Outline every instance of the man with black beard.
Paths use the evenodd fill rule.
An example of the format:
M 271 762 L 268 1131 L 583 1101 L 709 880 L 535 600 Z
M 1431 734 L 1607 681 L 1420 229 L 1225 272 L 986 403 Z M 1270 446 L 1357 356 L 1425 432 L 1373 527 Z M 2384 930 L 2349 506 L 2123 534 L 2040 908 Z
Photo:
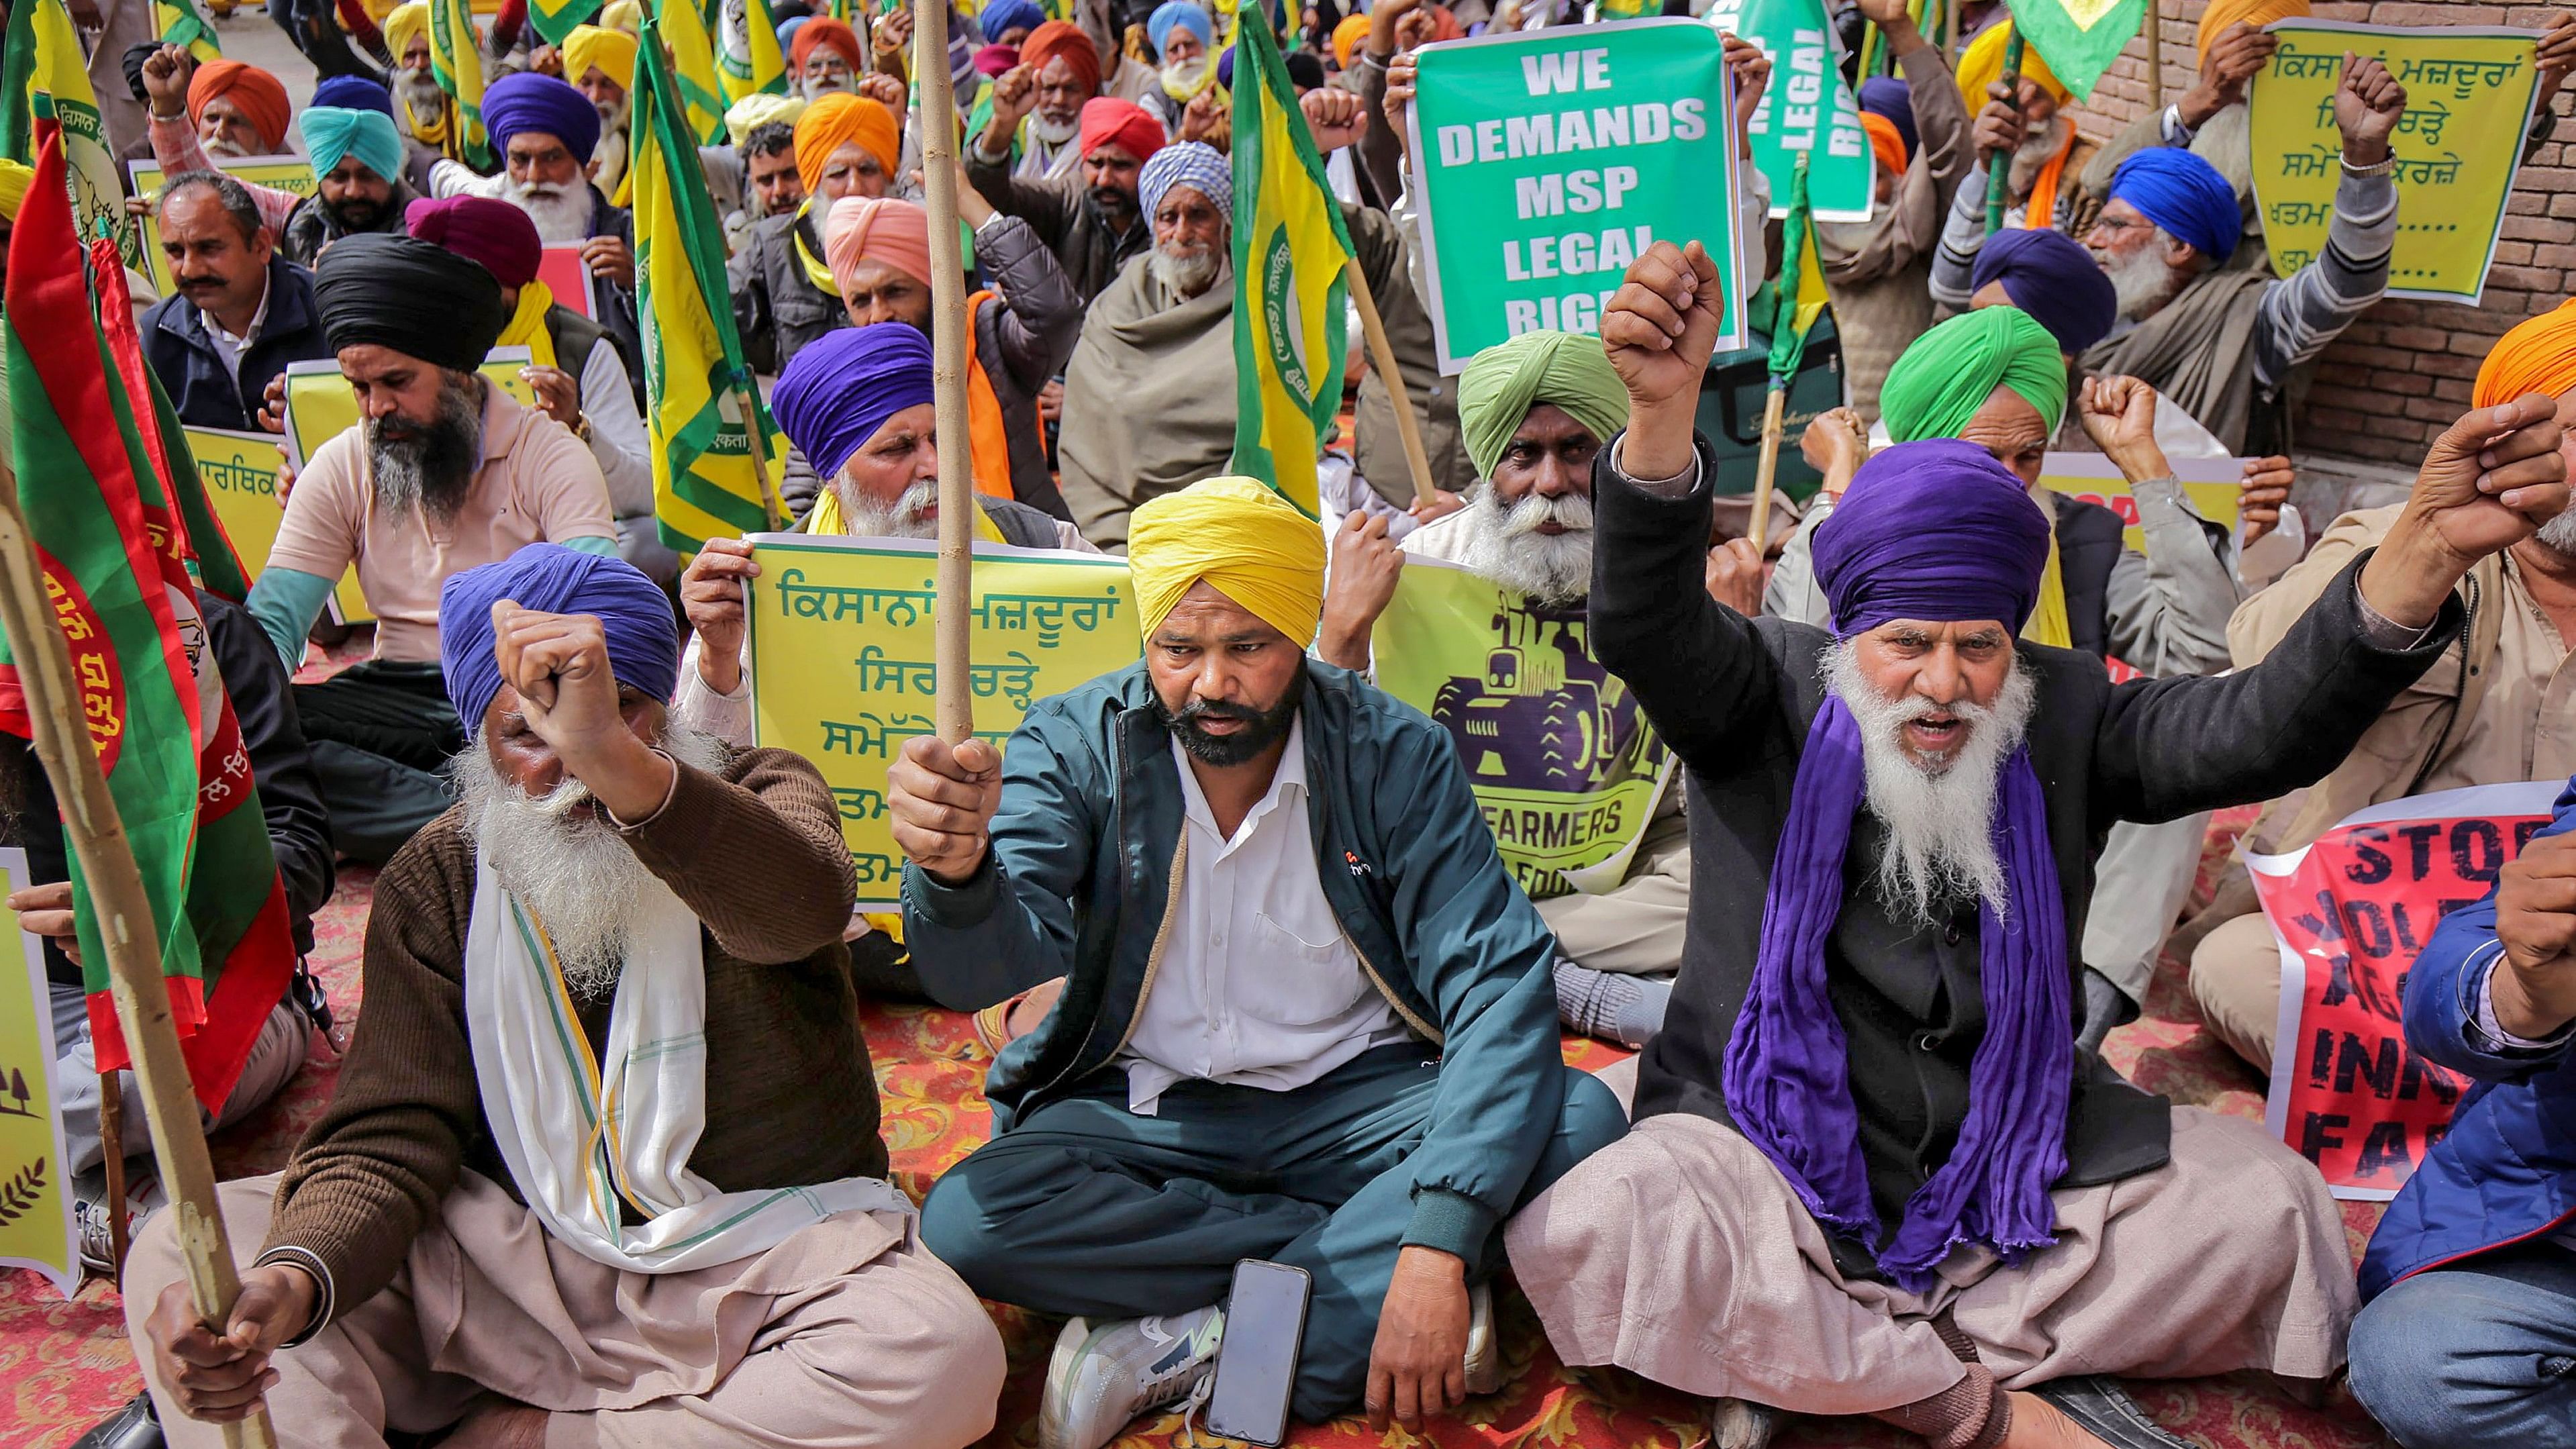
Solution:
M 2320 1387 L 2337 1373 L 2357 1299 L 2341 1220 L 2320 1176 L 2259 1124 L 2176 1107 L 2133 1087 L 2075 1040 L 2079 950 L 2098 852 L 2109 825 L 2231 805 L 2315 782 L 2462 630 L 2452 588 L 2478 560 L 2519 543 L 2568 504 L 2560 426 L 2540 398 L 2469 411 L 2434 446 L 2380 548 L 2345 565 L 2264 661 L 2228 676 L 2108 682 L 2098 656 L 2016 638 L 2043 594 L 2051 527 L 2014 475 L 1975 443 L 1927 438 L 1872 456 L 1813 540 L 1833 629 L 1742 617 L 1703 589 L 1715 454 L 1693 431 L 1701 379 L 1724 317 L 1716 266 L 1699 246 L 1656 242 L 1631 270 L 1603 319 L 1603 342 L 1629 393 L 1628 427 L 1597 464 L 1592 647 L 1631 687 L 1683 767 L 1690 792 L 1694 901 L 1671 1013 L 1642 1057 L 1632 1134 L 1568 1175 L 1510 1225 L 1510 1262 L 1566 1364 L 1618 1364 L 1673 1388 L 1721 1399 L 1720 1438 L 1743 1443 L 1741 1406 L 1878 1418 L 1947 1449 L 2161 1445 L 2106 1375 L 2193 1376 L 2256 1368 Z
M 1086 305 L 1108 288 L 1128 261 L 1146 250 L 1152 237 L 1148 211 L 1139 202 L 1140 169 L 1167 144 L 1163 125 L 1132 102 L 1097 96 L 1081 105 L 1076 143 L 1081 159 L 1073 174 L 1031 178 L 1015 176 L 1008 148 L 988 152 L 982 131 L 968 145 L 965 156 L 967 181 L 1000 213 L 1025 220 L 1056 255 Z M 997 92 L 995 115 L 1002 140 L 1037 99 L 1032 80 L 1008 93 Z
M 361 422 L 318 448 L 294 484 L 272 552 L 246 603 L 291 671 L 303 662 L 305 637 L 342 575 L 353 567 L 377 622 L 373 657 L 320 684 L 297 686 L 297 701 L 331 817 L 334 845 L 354 859 L 379 864 L 449 803 L 441 772 L 465 737 L 445 698 L 439 659 L 437 595 L 447 577 L 543 540 L 613 557 L 618 546 L 606 484 L 589 447 L 546 413 L 519 403 L 474 372 L 508 321 L 497 280 L 479 263 L 414 238 L 363 235 L 337 243 L 323 256 L 314 285 L 322 326 L 360 405 Z
M 1204 481 L 1138 509 L 1129 557 L 1145 644 L 1143 661 L 1031 708 L 1001 758 L 985 741 L 909 740 L 889 774 L 889 811 L 905 854 L 905 928 L 921 978 L 941 1005 L 973 1011 L 1057 976 L 1070 979 L 1046 1021 L 998 1060 L 987 1084 L 998 1135 L 944 1176 L 924 1207 L 922 1240 L 982 1295 L 1071 1318 L 1057 1341 L 1040 1412 L 1044 1449 L 1100 1449 L 1139 1412 L 1187 1398 L 1208 1380 L 1226 1324 L 1221 1304 L 1237 1259 L 1275 1259 L 1313 1274 L 1292 1406 L 1312 1422 L 1364 1405 L 1380 1432 L 1392 1416 L 1411 1430 L 1492 1382 L 1490 1298 L 1477 1291 L 1496 1262 L 1496 1226 L 1520 1201 L 1621 1131 L 1609 1090 L 1561 1065 L 1555 1040 L 1547 931 L 1500 865 L 1446 733 L 1350 672 L 1306 659 L 1322 603 L 1324 544 L 1315 524 L 1264 484 L 1234 476 Z
M 1334 539 L 1332 575 L 1316 649 L 1325 661 L 1363 672 L 1372 668 L 1374 623 L 1392 601 L 1407 560 L 1426 559 L 1458 566 L 1507 592 L 1496 627 L 1517 619 L 1554 627 L 1548 649 L 1571 645 L 1589 657 L 1584 616 L 1592 569 L 1591 471 L 1599 449 L 1625 419 L 1626 395 L 1596 339 L 1557 331 L 1534 331 L 1487 349 L 1470 360 L 1457 383 L 1462 433 L 1479 476 L 1462 509 L 1414 527 L 1396 543 L 1386 515 L 1348 514 Z M 1679 790 L 1667 784 L 1627 830 L 1628 863 L 1621 879 L 1578 886 L 1563 873 L 1504 846 L 1505 858 L 1557 940 L 1555 977 L 1559 1015 L 1568 1029 L 1641 1047 L 1660 1025 L 1681 955 L 1689 895 L 1689 852 Z M 1512 784 L 1558 748 L 1541 730 L 1501 725 L 1472 769 L 1483 784 Z M 1636 745 L 1633 735 L 1595 741 L 1591 758 L 1651 776 L 1669 756 L 1658 742 Z M 1605 717 L 1634 720 L 1617 709 L 1618 694 L 1604 693 Z M 1550 810 L 1599 808 L 1571 798 Z M 1516 640 L 1494 636 L 1477 653 Z

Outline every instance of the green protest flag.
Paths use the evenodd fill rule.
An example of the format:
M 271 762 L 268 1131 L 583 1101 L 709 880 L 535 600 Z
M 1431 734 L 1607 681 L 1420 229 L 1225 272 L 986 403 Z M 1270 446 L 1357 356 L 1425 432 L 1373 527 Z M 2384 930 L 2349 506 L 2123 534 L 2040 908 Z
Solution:
M 198 0 L 155 0 L 155 15 L 159 37 L 164 43 L 184 47 L 199 63 L 221 58 L 220 44 L 212 22 L 202 9 Z
M 583 24 L 592 23 L 604 6 L 604 0 L 529 0 L 528 20 L 547 43 L 560 46 L 572 30 Z
M 1552 28 L 1435 44 L 1421 48 L 1410 145 L 1421 188 L 1426 279 L 1442 371 L 1455 373 L 1477 352 L 1523 332 L 1547 328 L 1597 335 L 1600 314 L 1631 263 L 1654 241 L 1701 241 L 1718 265 L 1727 321 L 1717 349 L 1741 347 L 1744 291 L 1734 235 L 1740 180 L 1728 123 L 1732 96 L 1718 33 L 1698 20 L 1669 16 L 1606 26 Z
M 2078 101 L 2088 100 L 2094 86 L 2141 29 L 2148 0 L 2006 0 L 2017 30 Z
M 1773 217 L 1786 217 L 1792 172 L 1806 159 L 1815 218 L 1832 221 L 1867 221 L 1875 200 L 1875 157 L 1862 124 L 1856 94 L 1841 72 L 1838 46 L 1821 0 L 1720 0 L 1707 21 L 1715 30 L 1734 33 L 1762 50 L 1773 66 L 1772 79 L 1748 127 L 1755 163 L 1769 182 Z
M 1803 156 L 1793 169 L 1789 206 L 1783 232 L 1783 260 L 1778 277 L 1767 285 L 1772 343 L 1767 367 L 1775 390 L 1785 388 L 1800 366 L 1808 335 L 1830 301 L 1814 237 L 1808 184 L 1809 168 Z

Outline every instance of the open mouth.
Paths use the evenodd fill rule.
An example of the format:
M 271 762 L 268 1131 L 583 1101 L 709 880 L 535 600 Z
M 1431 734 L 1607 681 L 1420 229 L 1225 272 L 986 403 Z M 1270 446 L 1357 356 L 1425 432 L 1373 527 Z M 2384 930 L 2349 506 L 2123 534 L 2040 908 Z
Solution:
M 1909 742 L 1925 753 L 1945 753 L 1964 738 L 1967 724 L 1956 716 L 1945 714 L 1932 714 L 1908 721 L 1904 727 Z

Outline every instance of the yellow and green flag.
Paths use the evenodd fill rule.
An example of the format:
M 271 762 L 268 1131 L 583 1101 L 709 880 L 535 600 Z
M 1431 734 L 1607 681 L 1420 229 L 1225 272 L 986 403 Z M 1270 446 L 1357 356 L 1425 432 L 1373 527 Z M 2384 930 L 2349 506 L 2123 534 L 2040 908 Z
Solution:
M 220 58 L 221 50 L 213 24 L 197 0 L 155 0 L 155 19 L 158 35 L 164 43 L 184 47 L 200 63 Z
M 1234 324 L 1238 401 L 1237 434 L 1230 471 L 1267 483 L 1310 517 L 1319 516 L 1317 458 L 1333 431 L 1342 396 L 1347 287 L 1344 272 L 1354 253 L 1338 203 L 1331 191 L 1263 11 L 1256 6 L 1237 34 L 1232 116 Z
M 548 44 L 560 46 L 573 30 L 586 23 L 593 23 L 604 7 L 604 0 L 529 0 L 529 22 Z
M 1778 277 L 1766 287 L 1771 343 L 1768 366 L 1772 389 L 1784 389 L 1799 369 L 1809 332 L 1830 301 L 1823 270 L 1816 248 L 1808 189 L 1808 159 L 1801 153 L 1793 173 L 1790 205 L 1783 232 L 1783 262 Z
M 4 47 L 0 45 L 0 156 L 32 167 L 36 160 L 35 131 L 40 120 L 52 120 L 60 125 L 75 229 L 82 244 L 103 237 L 114 238 L 125 263 L 139 266 L 143 259 L 133 220 L 125 213 L 119 166 L 109 142 L 87 73 L 85 55 L 63 0 L 22 0 L 9 8 Z
M 2010 0 L 2008 7 L 2017 31 L 2080 102 L 2088 100 L 2096 83 L 2140 31 L 2147 9 L 2146 0 Z
M 652 19 L 669 51 L 669 76 L 674 81 L 681 122 L 699 146 L 722 145 L 728 140 L 723 117 L 727 107 L 709 32 L 693 0 L 652 0 Z M 640 136 L 640 126 L 629 133 Z
M 785 527 L 776 499 L 784 454 L 742 351 L 728 298 L 722 239 L 676 82 L 662 52 L 659 16 L 644 21 L 632 96 L 632 176 L 637 296 L 659 535 L 666 545 L 684 553 L 698 552 L 705 540 Z M 687 8 L 688 0 L 667 7 L 673 17 Z
M 746 0 L 745 53 L 736 52 L 735 39 L 729 29 L 719 29 L 718 80 L 727 107 L 754 94 L 788 94 L 785 58 L 781 51 L 766 0 Z
M 497 165 L 482 118 L 481 106 L 485 87 L 482 62 L 482 42 L 468 0 L 429 0 L 432 72 L 439 85 L 456 103 L 465 163 L 480 171 L 492 171 Z

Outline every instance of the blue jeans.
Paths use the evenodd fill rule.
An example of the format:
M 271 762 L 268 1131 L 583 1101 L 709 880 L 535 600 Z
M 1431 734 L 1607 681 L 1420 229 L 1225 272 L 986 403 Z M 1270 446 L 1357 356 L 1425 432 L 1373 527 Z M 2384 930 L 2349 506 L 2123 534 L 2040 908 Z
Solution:
M 2373 1300 L 2358 1317 L 2349 1336 L 2350 1382 L 2355 1395 L 2405 1449 L 2447 1449 L 2451 1446 L 2512 1446 L 2516 1449 L 2576 1449 L 2576 1251 L 2543 1241 L 2406 1278 Z

